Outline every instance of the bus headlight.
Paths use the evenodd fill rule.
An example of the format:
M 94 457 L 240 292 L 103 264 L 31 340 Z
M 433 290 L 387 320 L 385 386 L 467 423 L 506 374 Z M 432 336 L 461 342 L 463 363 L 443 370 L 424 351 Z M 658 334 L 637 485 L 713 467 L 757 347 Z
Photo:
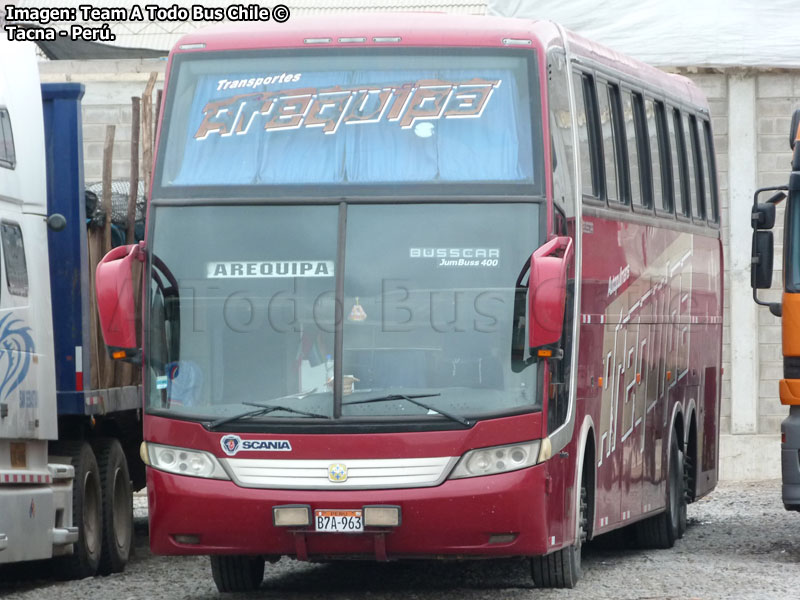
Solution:
M 449 477 L 451 479 L 481 476 L 513 471 L 534 465 L 538 462 L 541 440 L 536 440 L 529 442 L 471 450 L 463 455 Z
M 146 464 L 154 468 L 171 473 L 195 477 L 230 480 L 229 477 L 216 458 L 211 454 L 204 451 L 187 449 L 144 442 L 141 454 Z

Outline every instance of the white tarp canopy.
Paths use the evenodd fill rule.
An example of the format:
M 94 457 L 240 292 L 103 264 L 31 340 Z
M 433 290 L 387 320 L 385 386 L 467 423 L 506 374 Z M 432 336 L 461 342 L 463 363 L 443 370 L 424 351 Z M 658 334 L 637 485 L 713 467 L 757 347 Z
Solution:
M 707 66 L 800 67 L 800 0 L 608 0 L 601 2 L 594 0 L 488 0 L 488 14 L 511 17 L 553 20 L 588 38 L 657 66 Z

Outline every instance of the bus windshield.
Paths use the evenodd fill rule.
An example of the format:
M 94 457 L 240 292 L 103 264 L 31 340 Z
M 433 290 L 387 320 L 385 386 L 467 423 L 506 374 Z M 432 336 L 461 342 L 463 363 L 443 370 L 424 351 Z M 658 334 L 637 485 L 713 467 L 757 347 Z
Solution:
M 341 360 L 343 396 L 341 421 L 370 418 L 432 421 L 446 412 L 471 418 L 540 410 L 537 365 L 520 366 L 512 350 L 517 283 L 540 239 L 542 204 L 531 202 L 500 203 L 297 205 L 153 207 L 152 269 L 147 360 L 149 408 L 200 420 L 223 419 L 253 408 L 246 403 L 272 403 L 293 409 L 250 419 L 253 424 L 298 418 L 299 411 L 332 418 L 334 360 Z M 429 410 L 409 402 L 358 402 L 385 395 L 425 395 Z M 337 288 L 341 298 L 343 343 L 337 353 L 335 343 Z M 339 211 L 346 211 L 346 225 L 338 233 Z M 343 269 L 336 264 L 344 256 Z
M 340 194 L 342 189 L 389 184 L 426 186 L 447 193 L 448 185 L 472 183 L 518 185 L 540 194 L 543 189 L 539 107 L 534 52 L 512 53 L 432 50 L 387 54 L 378 49 L 365 53 L 232 52 L 175 56 L 157 175 L 157 194 L 173 197 L 200 188 L 217 191 L 216 198 L 236 193 L 248 196 L 264 186 L 310 187 L 318 193 Z

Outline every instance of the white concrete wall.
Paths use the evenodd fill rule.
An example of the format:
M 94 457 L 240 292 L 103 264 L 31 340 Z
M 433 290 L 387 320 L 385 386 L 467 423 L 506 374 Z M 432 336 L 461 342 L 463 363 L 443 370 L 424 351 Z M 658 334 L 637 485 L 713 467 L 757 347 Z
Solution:
M 131 97 L 142 95 L 151 72 L 159 73 L 156 89 L 162 88 L 166 59 L 145 59 L 141 60 L 50 61 L 39 62 L 42 83 L 70 81 L 84 83 L 86 90 L 83 100 L 83 122 L 85 178 L 87 184 L 101 181 L 103 153 L 106 125 L 116 125 L 112 175 L 114 179 L 128 179 L 130 175 L 131 107 Z M 152 112 L 155 117 L 155 105 Z
M 732 70 L 698 73 L 696 69 L 683 69 L 683 73 L 692 78 L 707 95 L 712 114 L 722 208 L 724 257 L 726 270 L 726 288 L 724 305 L 723 362 L 720 456 L 721 478 L 726 479 L 759 479 L 780 477 L 780 423 L 789 412 L 779 401 L 778 382 L 782 377 L 781 321 L 753 303 L 749 279 L 751 231 L 749 219 L 755 188 L 788 184 L 790 159 L 789 132 L 792 110 L 800 106 L 800 70 Z M 780 301 L 782 280 L 783 204 L 778 210 L 774 235 L 776 246 L 773 288 L 758 294 L 766 301 Z
M 755 187 L 787 184 L 790 153 L 788 144 L 789 126 L 792 109 L 800 106 L 800 71 L 734 70 L 723 72 L 688 70 L 682 71 L 694 80 L 707 95 L 712 113 L 720 193 L 726 281 L 721 420 L 721 475 L 723 479 L 755 479 L 780 477 L 779 426 L 787 411 L 778 401 L 778 380 L 783 376 L 779 320 L 753 303 L 749 283 L 749 264 L 751 237 L 749 214 Z M 86 84 L 84 103 L 84 142 L 87 182 L 100 181 L 102 171 L 102 152 L 106 124 L 118 125 L 113 167 L 114 178 L 129 177 L 130 96 L 142 94 L 150 72 L 158 72 L 160 76 L 158 87 L 163 86 L 164 60 L 137 60 L 133 61 L 41 62 L 42 81 L 80 81 Z M 775 231 L 776 252 L 773 290 L 761 293 L 766 300 L 780 300 L 783 210 L 781 206 Z

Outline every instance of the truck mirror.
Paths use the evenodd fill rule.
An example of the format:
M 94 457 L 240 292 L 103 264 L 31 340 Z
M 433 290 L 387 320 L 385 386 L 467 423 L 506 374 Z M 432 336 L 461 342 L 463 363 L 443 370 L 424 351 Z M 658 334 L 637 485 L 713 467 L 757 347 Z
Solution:
M 754 231 L 753 236 L 751 258 L 751 286 L 754 290 L 771 288 L 773 267 L 773 235 L 771 231 Z
M 118 360 L 138 360 L 140 356 L 133 277 L 135 261 L 143 260 L 144 254 L 138 245 L 118 246 L 106 254 L 97 266 L 95 283 L 99 316 L 104 340 L 111 357 Z
M 537 349 L 557 343 L 561 338 L 564 321 L 567 286 L 567 274 L 573 251 L 573 242 L 570 237 L 562 236 L 552 239 L 536 250 L 531 257 L 528 293 L 529 335 L 528 344 L 531 349 Z
M 751 225 L 754 230 L 768 230 L 774 227 L 776 211 L 775 207 L 775 203 L 769 202 L 765 203 L 759 203 L 754 205 L 751 215 Z
M 800 136 L 800 107 L 794 111 L 792 116 L 789 135 L 790 139 L 790 148 L 794 151 L 796 142 Z

